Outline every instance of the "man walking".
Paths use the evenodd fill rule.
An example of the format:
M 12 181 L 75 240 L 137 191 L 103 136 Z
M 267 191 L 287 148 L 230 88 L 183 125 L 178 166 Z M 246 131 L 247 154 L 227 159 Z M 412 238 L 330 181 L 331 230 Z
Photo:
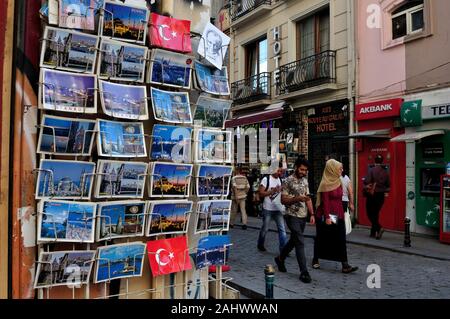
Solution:
M 379 222 L 379 215 L 383 205 L 385 197 L 390 190 L 390 182 L 389 175 L 383 165 L 383 156 L 379 154 L 375 158 L 375 167 L 370 169 L 364 181 L 366 199 L 366 211 L 369 219 L 372 225 L 370 235 L 370 237 L 374 237 L 379 240 L 381 238 L 384 231 Z
M 242 222 L 243 226 L 242 227 L 243 231 L 247 229 L 247 223 L 246 202 L 247 194 L 250 188 L 250 185 L 246 177 L 242 173 L 242 168 L 237 168 L 236 175 L 233 177 L 231 182 L 232 186 L 232 197 L 231 195 L 232 202 L 230 222 L 230 227 L 233 227 L 236 217 L 238 209 L 240 209 Z
M 312 201 L 309 196 L 309 190 L 307 178 L 306 179 L 309 164 L 304 158 L 298 158 L 295 164 L 295 170 L 293 174 L 287 178 L 283 185 L 281 201 L 287 208 L 285 217 L 287 225 L 291 232 L 290 239 L 278 257 L 274 258 L 280 272 L 286 272 L 285 260 L 291 250 L 295 248 L 296 257 L 300 270 L 300 280 L 305 283 L 309 283 L 312 281 L 306 265 L 306 259 L 304 245 L 304 232 L 309 213 L 311 215 L 310 220 L 311 225 L 315 223 Z

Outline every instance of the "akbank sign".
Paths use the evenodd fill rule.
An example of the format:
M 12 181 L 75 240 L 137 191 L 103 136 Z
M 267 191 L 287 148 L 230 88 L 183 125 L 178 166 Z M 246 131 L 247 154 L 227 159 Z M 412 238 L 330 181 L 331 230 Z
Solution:
M 372 119 L 381 118 L 395 117 L 400 115 L 400 112 L 403 101 L 404 100 L 400 98 L 396 99 L 385 100 L 367 103 L 361 104 L 356 105 L 356 112 L 355 116 L 356 120 L 368 120 Z

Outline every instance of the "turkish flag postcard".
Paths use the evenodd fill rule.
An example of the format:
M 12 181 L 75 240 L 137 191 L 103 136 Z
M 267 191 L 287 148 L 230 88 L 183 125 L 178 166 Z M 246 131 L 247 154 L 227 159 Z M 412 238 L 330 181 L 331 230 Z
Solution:
M 147 242 L 147 250 L 149 258 L 149 263 L 153 276 L 165 275 L 168 274 L 188 270 L 192 268 L 188 252 L 187 241 L 187 236 L 182 236 L 180 237 L 150 241 Z
M 190 20 L 180 20 L 152 13 L 150 20 L 150 27 L 149 38 L 151 46 L 158 47 L 171 50 L 185 53 L 189 53 L 192 51 L 190 34 Z

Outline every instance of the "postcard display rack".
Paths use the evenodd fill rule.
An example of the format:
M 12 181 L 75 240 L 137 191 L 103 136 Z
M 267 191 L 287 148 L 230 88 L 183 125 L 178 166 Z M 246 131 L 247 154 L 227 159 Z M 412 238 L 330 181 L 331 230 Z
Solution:
M 190 33 L 190 21 L 157 15 L 144 6 L 140 7 L 113 0 L 90 0 L 82 1 L 60 0 L 48 2 L 41 10 L 42 30 L 39 91 L 39 139 L 36 153 L 40 160 L 35 170 L 37 209 L 37 241 L 39 251 L 34 285 L 40 299 L 57 298 L 71 290 L 72 298 L 208 298 L 210 283 L 215 283 L 215 298 L 222 298 L 222 284 L 232 278 L 223 278 L 221 265 L 225 263 L 231 245 L 227 236 L 221 234 L 229 229 L 231 201 L 227 199 L 230 189 L 232 166 L 232 134 L 223 129 L 231 103 L 226 69 L 223 63 L 229 40 L 209 23 L 203 35 Z M 204 241 L 209 238 L 225 244 L 217 248 L 224 256 L 219 262 L 208 259 L 210 250 L 198 247 L 200 239 Z M 217 265 L 215 276 L 208 275 L 208 265 Z M 197 53 L 192 48 L 192 44 L 198 42 Z M 120 280 L 120 289 L 111 287 Z M 196 97 L 196 103 L 189 102 Z

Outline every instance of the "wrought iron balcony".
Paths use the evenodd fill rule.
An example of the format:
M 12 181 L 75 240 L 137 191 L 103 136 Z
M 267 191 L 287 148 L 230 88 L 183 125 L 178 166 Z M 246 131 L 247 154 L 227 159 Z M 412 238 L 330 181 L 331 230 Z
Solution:
M 263 72 L 258 74 L 236 82 L 231 83 L 231 91 L 233 102 L 236 104 L 243 104 L 262 99 L 269 98 L 271 94 L 270 90 L 271 86 L 271 73 L 267 72 Z
M 325 51 L 318 54 L 284 65 L 280 67 L 280 82 L 279 86 L 280 94 L 284 94 L 327 83 L 336 83 L 336 51 Z
M 231 13 L 231 17 L 232 21 L 234 21 L 239 18 L 244 16 L 260 7 L 260 6 L 265 5 L 271 5 L 272 0 L 232 0 Z

